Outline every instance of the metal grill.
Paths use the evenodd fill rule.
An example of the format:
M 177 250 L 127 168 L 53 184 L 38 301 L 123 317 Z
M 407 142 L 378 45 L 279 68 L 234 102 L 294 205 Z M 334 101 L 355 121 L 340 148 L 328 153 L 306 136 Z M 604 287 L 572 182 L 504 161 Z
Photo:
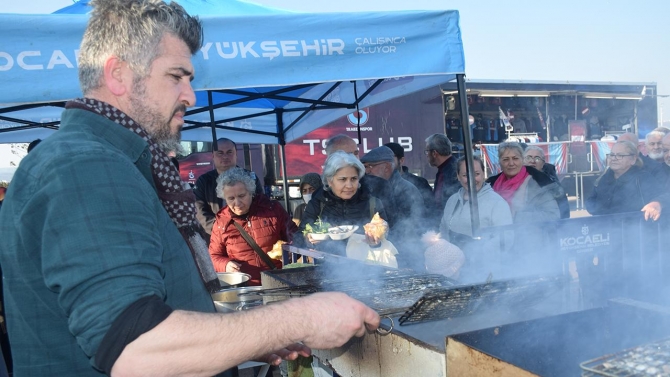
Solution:
M 670 377 L 670 339 L 641 346 L 614 354 L 604 356 L 581 363 L 580 366 L 583 369 L 582 376 L 611 376 L 618 377 L 657 376 Z
M 287 287 L 261 290 L 253 293 L 254 295 L 269 296 L 297 297 L 319 292 L 332 291 L 343 292 L 376 310 L 382 315 L 402 314 L 421 297 L 425 292 L 437 288 L 455 286 L 453 281 L 441 275 L 435 274 L 420 274 L 396 270 L 386 272 L 381 275 L 368 278 L 341 280 L 319 279 L 309 279 L 306 284 Z
M 346 293 L 352 297 L 366 304 L 384 315 L 401 312 L 408 308 L 413 304 L 426 292 L 432 289 L 454 286 L 453 282 L 444 276 L 435 274 L 417 274 L 397 272 L 390 272 L 379 278 L 344 281 L 337 281 L 323 280 L 317 283 L 320 291 L 337 291 Z
M 493 282 L 488 282 L 484 284 L 433 289 L 420 298 L 399 320 L 400 325 L 444 319 L 470 315 L 481 309 L 495 305 L 502 307 L 512 307 L 527 308 L 532 306 L 560 289 L 565 279 L 561 277 L 550 278 L 543 277 L 539 278 Z

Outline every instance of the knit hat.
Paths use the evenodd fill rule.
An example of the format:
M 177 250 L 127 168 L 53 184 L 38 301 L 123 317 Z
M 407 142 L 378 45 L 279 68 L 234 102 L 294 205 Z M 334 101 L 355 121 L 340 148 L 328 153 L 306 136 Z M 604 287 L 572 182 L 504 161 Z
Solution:
M 0 182 L 0 188 L 8 188 L 9 182 L 3 180 L 1 181 Z
M 397 143 L 392 142 L 390 143 L 384 144 L 384 145 L 392 150 L 395 156 L 399 159 L 404 157 L 404 149 L 401 145 Z
M 394 162 L 395 156 L 393 152 L 389 147 L 385 146 L 381 146 L 371 150 L 360 159 L 361 163 L 378 162 Z
M 306 173 L 305 175 L 301 177 L 300 184 L 300 189 L 302 189 L 304 184 L 308 184 L 314 188 L 315 190 L 320 188 L 322 185 L 322 181 L 320 175 L 316 173 Z

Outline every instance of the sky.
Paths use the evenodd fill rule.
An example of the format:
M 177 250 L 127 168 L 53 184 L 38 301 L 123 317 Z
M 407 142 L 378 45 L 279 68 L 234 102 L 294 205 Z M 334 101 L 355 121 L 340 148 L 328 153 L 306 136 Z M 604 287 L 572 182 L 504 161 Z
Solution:
M 670 95 L 670 23 L 666 22 L 670 15 L 670 1 L 650 0 L 564 0 L 558 1 L 512 0 L 503 1 L 493 0 L 339 0 L 335 1 L 311 0 L 255 0 L 257 4 L 290 10 L 310 12 L 333 12 L 453 9 L 459 10 L 462 35 L 465 52 L 466 76 L 470 79 L 628 82 L 657 82 L 659 95 Z M 50 13 L 72 3 L 72 0 L 0 0 L 0 13 Z M 659 98 L 659 119 L 670 120 L 670 97 Z

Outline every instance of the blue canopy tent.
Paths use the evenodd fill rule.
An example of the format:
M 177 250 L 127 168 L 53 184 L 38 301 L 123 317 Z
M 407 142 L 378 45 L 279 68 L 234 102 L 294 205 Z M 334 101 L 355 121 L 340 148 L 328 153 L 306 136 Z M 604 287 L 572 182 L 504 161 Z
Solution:
M 182 136 L 184 141 L 209 141 L 224 136 L 242 143 L 285 144 L 350 112 L 358 107 L 365 107 L 456 79 L 459 86 L 465 125 L 467 114 L 464 85 L 464 55 L 457 11 L 421 11 L 342 13 L 292 13 L 232 0 L 178 0 L 190 13 L 199 15 L 204 25 L 204 45 L 194 58 L 196 77 L 192 84 L 197 93 L 197 105 L 188 111 Z M 0 14 L 0 35 L 4 36 L 0 50 L 0 143 L 26 142 L 47 136 L 58 128 L 62 108 L 67 100 L 81 96 L 77 78 L 77 53 L 87 19 L 85 2 L 80 2 L 49 15 Z
M 284 144 L 350 112 L 358 106 L 368 106 L 455 79 L 456 75 L 464 73 L 464 56 L 456 11 L 429 11 L 311 14 L 286 12 L 239 1 L 180 0 L 189 13 L 201 15 L 205 31 L 203 48 L 194 59 L 196 78 L 193 84 L 199 101 L 187 114 L 183 140 L 203 141 L 224 135 L 244 143 Z M 0 33 L 4 36 L 0 54 L 0 143 L 29 141 L 47 135 L 58 127 L 61 110 L 66 100 L 81 96 L 77 81 L 76 55 L 86 22 L 89 7 L 81 1 L 49 15 L 22 15 L 0 14 Z

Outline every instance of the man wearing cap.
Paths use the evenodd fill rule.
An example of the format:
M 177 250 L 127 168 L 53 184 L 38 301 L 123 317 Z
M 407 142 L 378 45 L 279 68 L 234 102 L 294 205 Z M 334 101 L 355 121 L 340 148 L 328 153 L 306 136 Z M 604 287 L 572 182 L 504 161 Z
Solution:
M 398 143 L 391 142 L 391 143 L 384 144 L 394 152 L 396 167 L 401 177 L 415 186 L 418 190 L 424 202 L 424 210 L 429 210 L 434 204 L 434 199 L 432 189 L 428 181 L 424 178 L 411 173 L 410 173 L 408 167 L 403 165 L 405 160 L 404 153 L 404 148 Z
M 424 204 L 419 191 L 415 186 L 401 177 L 395 165 L 395 156 L 392 150 L 384 145 L 370 151 L 360 159 L 366 169 L 366 176 L 370 175 L 378 177 L 388 181 L 391 187 L 395 218 L 391 228 L 391 240 L 399 249 L 400 253 L 399 264 L 405 267 L 416 267 L 421 266 L 423 260 L 411 255 L 411 251 L 416 250 L 411 245 L 415 245 L 421 232 L 417 231 L 417 225 L 423 222 Z

